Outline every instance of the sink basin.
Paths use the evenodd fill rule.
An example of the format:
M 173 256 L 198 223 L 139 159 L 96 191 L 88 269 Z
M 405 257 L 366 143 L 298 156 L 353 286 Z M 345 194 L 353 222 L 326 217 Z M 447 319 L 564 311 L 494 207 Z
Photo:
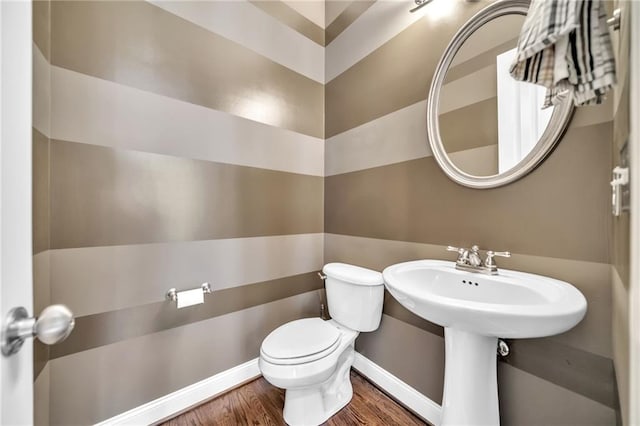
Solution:
M 382 271 L 386 288 L 404 307 L 423 318 L 445 327 L 445 378 L 440 426 L 467 425 L 499 425 L 499 406 L 498 402 L 496 348 L 498 338 L 531 338 L 549 336 L 567 331 L 580 322 L 586 313 L 587 303 L 581 292 L 567 282 L 532 274 L 502 269 L 494 276 L 457 270 L 454 262 L 435 260 L 420 260 L 393 265 Z
M 488 336 L 507 338 L 528 338 L 549 336 L 565 332 L 579 323 L 586 313 L 587 302 L 582 293 L 570 284 L 559 280 L 522 272 L 500 269 L 499 275 L 491 276 L 456 270 L 454 262 L 435 260 L 421 260 L 396 264 L 385 269 L 383 275 L 388 291 L 404 306 L 418 316 L 445 327 L 451 327 Z

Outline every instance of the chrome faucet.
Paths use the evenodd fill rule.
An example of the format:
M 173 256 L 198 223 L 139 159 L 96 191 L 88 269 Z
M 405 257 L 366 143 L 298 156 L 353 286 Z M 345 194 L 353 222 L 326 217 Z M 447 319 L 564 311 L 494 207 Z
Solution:
M 498 269 L 494 259 L 495 256 L 506 257 L 510 257 L 511 255 L 509 251 L 501 252 L 496 252 L 490 250 L 486 251 L 486 258 L 483 262 L 479 252 L 480 250 L 477 245 L 473 245 L 470 249 L 448 246 L 447 251 L 454 251 L 458 253 L 458 257 L 456 261 L 456 269 L 472 272 L 476 272 L 491 275 L 498 275 Z

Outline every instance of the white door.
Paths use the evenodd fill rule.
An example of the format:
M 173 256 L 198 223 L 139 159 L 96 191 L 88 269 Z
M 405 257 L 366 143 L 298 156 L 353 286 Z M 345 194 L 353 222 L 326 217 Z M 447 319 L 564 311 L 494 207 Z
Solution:
M 631 44 L 630 87 L 631 121 L 630 148 L 631 180 L 630 184 L 631 192 L 631 260 L 630 303 L 629 307 L 630 317 L 630 412 L 629 421 L 630 425 L 640 425 L 640 2 L 631 2 Z
M 33 315 L 32 296 L 31 189 L 31 122 L 32 86 L 31 48 L 32 38 L 31 1 L 10 1 L 0 0 L 0 224 L 0 319 L 3 323 L 12 307 L 24 306 L 29 313 Z M 27 339 L 19 352 L 9 357 L 0 355 L 0 425 L 24 425 L 33 423 L 33 339 Z

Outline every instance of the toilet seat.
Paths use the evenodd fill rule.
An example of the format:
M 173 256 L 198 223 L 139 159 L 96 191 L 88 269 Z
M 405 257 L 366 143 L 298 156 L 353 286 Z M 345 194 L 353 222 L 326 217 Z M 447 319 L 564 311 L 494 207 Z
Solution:
M 294 365 L 308 363 L 326 357 L 339 347 L 341 334 L 338 328 L 319 318 L 307 318 L 290 322 L 279 327 L 267 336 L 261 345 L 261 355 L 265 361 L 278 365 Z

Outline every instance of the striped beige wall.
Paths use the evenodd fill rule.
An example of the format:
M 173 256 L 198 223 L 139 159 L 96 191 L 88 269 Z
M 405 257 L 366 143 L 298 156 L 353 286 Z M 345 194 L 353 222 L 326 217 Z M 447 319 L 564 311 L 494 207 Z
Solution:
M 426 7 L 415 21 L 398 21 L 374 19 L 377 2 L 327 47 L 325 195 L 325 261 L 344 261 L 380 270 L 396 262 L 423 258 L 452 259 L 445 249 L 447 244 L 469 246 L 474 243 L 487 248 L 512 251 L 514 256 L 501 262 L 502 267 L 546 275 L 571 282 L 585 294 L 590 305 L 585 319 L 574 329 L 557 337 L 511 341 L 512 354 L 499 365 L 501 424 L 516 425 L 616 424 L 618 416 L 618 401 L 611 339 L 612 313 L 610 193 L 609 189 L 614 99 L 600 106 L 578 109 L 562 142 L 540 167 L 522 180 L 501 188 L 479 191 L 459 186 L 448 179 L 438 167 L 427 145 L 425 124 L 426 98 L 434 69 L 449 40 L 466 19 L 487 3 L 435 2 Z M 442 328 L 410 313 L 387 295 L 381 329 L 359 336 L 356 349 L 435 401 L 441 402 L 444 367 Z M 512 42 L 513 34 L 485 34 L 493 40 L 455 64 L 449 76 L 441 123 L 458 144 L 451 149 L 456 160 L 473 166 L 484 153 L 483 144 L 471 144 L 495 111 L 495 90 L 488 85 L 467 84 L 492 73 L 492 54 Z M 365 47 L 359 40 L 372 39 L 387 31 L 394 33 Z
M 51 303 L 66 303 L 76 313 L 76 329 L 64 343 L 36 352 L 36 424 L 94 424 L 256 357 L 263 338 L 278 325 L 291 320 L 319 314 L 322 282 L 314 274 L 323 266 L 324 222 L 324 30 L 310 32 L 292 23 L 305 21 L 290 7 L 284 16 L 250 2 L 56 2 L 34 4 L 34 253 L 36 309 Z M 179 310 L 164 298 L 168 288 L 190 289 L 204 282 L 210 282 L 214 291 L 202 305 Z
M 86 424 L 98 422 L 256 357 L 263 336 L 285 321 L 319 314 L 321 283 L 313 275 L 325 262 L 342 261 L 379 269 L 400 261 L 422 258 L 449 258 L 444 251 L 446 244 L 479 245 L 516 253 L 500 266 L 552 276 L 574 283 L 589 300 L 589 313 L 580 325 L 561 336 L 512 342 L 513 355 L 499 365 L 502 424 L 614 424 L 617 414 L 616 373 L 624 412 L 625 294 L 624 221 L 612 223 L 608 212 L 611 141 L 624 133 L 624 99 L 620 95 L 601 106 L 578 109 L 562 143 L 539 169 L 515 184 L 488 191 L 468 190 L 446 179 L 430 155 L 424 121 L 427 91 L 439 57 L 458 27 L 487 2 L 435 2 L 415 14 L 407 13 L 407 3 L 387 1 L 327 1 L 323 26 L 290 2 L 149 2 L 37 2 L 34 6 L 34 267 L 36 308 L 52 303 L 67 303 L 78 317 L 75 333 L 60 346 L 36 348 L 36 423 L 41 424 Z M 444 368 L 443 329 L 414 315 L 387 295 L 381 329 L 359 336 L 358 350 L 432 399 L 440 403 Z M 450 101 L 442 107 L 451 131 L 460 133 L 454 161 L 476 167 L 479 156 L 492 157 L 494 146 L 464 145 L 496 100 L 481 87 L 459 97 L 474 75 L 489 74 L 491 53 L 514 41 L 494 37 L 494 47 L 458 63 L 449 76 Z M 215 289 L 203 305 L 177 311 L 163 296 L 168 287 L 193 288 L 206 281 Z M 456 126 L 463 116 L 467 127 Z
M 335 40 L 341 33 L 353 23 L 370 7 L 376 2 L 372 0 L 355 0 L 357 1 L 345 2 L 325 1 L 325 12 L 327 16 L 327 20 L 330 20 L 329 16 L 333 17 L 326 27 L 325 43 L 328 44 Z M 332 13 L 337 8 L 341 10 L 341 11 L 337 16 Z
M 615 365 L 623 424 L 628 424 L 629 406 L 629 301 L 630 247 L 630 220 L 628 211 L 613 219 L 611 244 L 612 268 L 612 322 L 613 356 Z M 613 7 L 620 8 L 622 17 L 620 30 L 614 34 L 614 46 L 617 51 L 617 67 L 619 83 L 615 90 L 614 97 L 614 116 L 613 123 L 612 166 L 621 164 L 621 158 L 620 151 L 629 139 L 630 119 L 629 77 L 630 37 L 630 6 L 628 2 L 616 1 Z
M 292 28 L 309 39 L 322 46 L 325 46 L 325 32 L 323 28 L 295 10 L 292 6 L 283 1 L 275 0 L 250 0 L 254 5 L 273 17 L 278 20 L 285 23 Z

